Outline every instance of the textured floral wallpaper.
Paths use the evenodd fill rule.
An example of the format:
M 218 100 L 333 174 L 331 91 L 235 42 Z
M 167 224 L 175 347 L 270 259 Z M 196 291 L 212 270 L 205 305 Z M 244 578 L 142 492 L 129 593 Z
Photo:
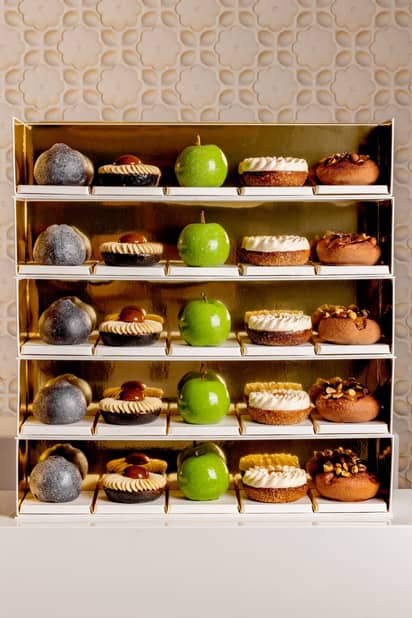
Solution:
M 1 415 L 16 413 L 15 306 L 12 187 L 11 116 L 28 120 L 227 121 L 283 122 L 304 121 L 378 121 L 392 117 L 396 118 L 396 263 L 397 285 L 396 329 L 398 359 L 395 392 L 396 429 L 401 435 L 400 485 L 412 485 L 412 396 L 411 299 L 412 265 L 409 255 L 412 243 L 411 165 L 412 127 L 410 99 L 411 3 L 406 0 L 207 0 L 0 0 L 0 376 Z

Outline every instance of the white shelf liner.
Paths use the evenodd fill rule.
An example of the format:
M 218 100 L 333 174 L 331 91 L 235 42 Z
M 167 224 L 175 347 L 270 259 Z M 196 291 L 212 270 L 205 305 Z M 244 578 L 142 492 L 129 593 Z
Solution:
M 234 334 L 232 332 L 226 341 L 219 346 L 189 346 L 184 340 L 177 336 L 172 336 L 170 347 L 170 355 L 174 357 L 185 358 L 200 359 L 220 357 L 241 357 L 241 351 L 240 346 Z
M 166 436 L 167 420 L 166 414 L 162 413 L 150 423 L 134 425 L 117 425 L 106 423 L 102 415 L 100 415 L 95 429 L 95 435 L 102 437 L 124 437 L 128 439 L 152 436 Z
M 30 415 L 24 422 L 20 430 L 20 435 L 24 437 L 43 435 L 45 436 L 59 438 L 63 436 L 91 436 L 93 424 L 95 419 L 95 415 L 86 416 L 81 420 L 75 423 L 59 425 L 52 425 L 42 423 Z
M 376 265 L 372 266 L 356 265 L 322 265 L 320 264 L 315 266 L 318 276 L 350 276 L 354 277 L 362 275 L 370 275 L 374 276 L 383 275 L 390 275 L 390 270 L 388 265 Z
M 248 498 L 243 490 L 240 493 L 240 498 L 241 512 L 245 514 L 271 514 L 275 515 L 290 514 L 299 514 L 304 513 L 313 515 L 312 503 L 308 495 L 294 502 L 286 503 L 267 503 L 255 501 Z
M 18 273 L 20 274 L 45 276 L 56 277 L 68 275 L 73 276 L 82 276 L 91 274 L 93 266 L 93 263 L 86 263 L 82 265 L 72 266 L 50 265 L 44 265 L 32 263 L 27 264 L 22 264 L 18 265 Z
M 90 515 L 94 492 L 96 486 L 98 481 L 99 475 L 93 474 L 87 476 L 83 482 L 83 488 L 78 498 L 73 501 L 64 503 L 49 503 L 38 501 L 29 491 L 25 496 L 20 506 L 20 514 L 64 515 L 77 514 L 85 514 Z
M 223 196 L 238 196 L 238 191 L 237 187 L 180 187 L 176 186 L 174 187 L 166 187 L 166 195 L 171 196 L 179 196 L 183 197 L 188 196 L 198 196 L 208 198 Z
M 294 346 L 269 346 L 253 344 L 245 333 L 240 333 L 241 342 L 243 354 L 249 356 L 265 356 L 272 359 L 279 358 L 286 356 L 292 356 L 310 358 L 315 358 L 315 349 L 312 343 L 306 343 Z
M 327 343 L 322 343 L 318 342 L 315 347 L 317 355 L 337 355 L 341 356 L 350 355 L 388 355 L 391 353 L 390 346 L 387 344 L 376 343 L 371 345 L 346 345 Z
M 239 423 L 236 416 L 228 414 L 223 417 L 218 423 L 206 425 L 191 424 L 184 422 L 183 418 L 177 414 L 170 415 L 168 435 L 190 437 L 194 435 L 208 438 L 216 436 L 239 436 L 240 430 Z
M 382 421 L 374 420 L 363 423 L 340 423 L 328 421 L 323 419 L 318 414 L 312 414 L 312 416 L 316 434 L 321 434 L 325 435 L 336 434 L 348 435 L 353 434 L 388 434 L 388 424 Z
M 239 510 L 237 497 L 235 491 L 229 490 L 216 500 L 204 501 L 195 501 L 185 498 L 179 490 L 173 490 L 169 492 L 168 511 L 169 514 L 188 514 L 192 515 L 203 514 L 237 514 Z
M 38 195 L 54 195 L 63 197 L 66 196 L 89 196 L 91 187 L 87 186 L 52 185 L 36 185 L 18 185 L 17 190 L 17 194 Z
M 176 263 L 170 262 L 168 268 L 168 272 L 167 276 L 173 278 L 205 278 L 206 280 L 224 278 L 239 278 L 239 271 L 237 265 L 224 265 L 217 267 L 195 267 L 187 266 L 182 263 Z
M 124 357 L 132 359 L 144 358 L 148 357 L 153 358 L 164 358 L 166 355 L 166 334 L 163 333 L 160 339 L 152 344 L 147 346 L 108 346 L 99 341 L 95 348 L 95 356 L 108 357 L 114 356 L 119 357 Z
M 249 415 L 242 415 L 241 420 L 242 434 L 247 435 L 258 435 L 263 437 L 276 436 L 291 436 L 295 435 L 313 437 L 314 435 L 314 430 L 312 422 L 308 419 L 299 424 L 287 425 L 268 425 L 255 422 L 251 419 Z
M 165 264 L 160 263 L 152 266 L 110 266 L 100 263 L 94 267 L 93 274 L 97 276 L 114 277 L 120 276 L 131 277 L 138 279 L 162 278 L 166 276 L 165 269 Z
M 243 196 L 269 196 L 273 195 L 274 197 L 285 196 L 291 197 L 295 196 L 299 199 L 306 196 L 313 196 L 313 186 L 289 187 L 284 187 L 264 186 L 260 187 L 246 186 L 241 186 L 238 193 Z
M 258 266 L 242 263 L 240 266 L 242 276 L 261 277 L 280 277 L 311 276 L 315 276 L 315 267 L 312 265 L 288 266 Z
M 162 196 L 164 195 L 164 187 L 158 186 L 144 186 L 140 187 L 128 186 L 92 186 L 92 195 L 104 197 L 113 197 L 122 196 L 139 197 Z
M 316 185 L 314 188 L 314 193 L 318 195 L 346 195 L 350 196 L 357 195 L 381 195 L 385 196 L 390 194 L 386 185 Z
M 137 514 L 142 515 L 152 515 L 156 514 L 165 515 L 165 505 L 166 507 L 165 492 L 152 501 L 143 502 L 132 504 L 126 504 L 110 501 L 107 497 L 105 491 L 100 489 L 94 507 L 94 514 L 101 515 L 105 514 L 110 515 L 133 515 Z
M 331 500 L 322 497 L 318 495 L 312 489 L 312 494 L 314 502 L 314 507 L 315 513 L 387 513 L 387 504 L 382 498 L 374 498 L 369 500 L 358 502 L 343 502 Z
M 81 344 L 71 345 L 55 345 L 47 344 L 39 338 L 34 338 L 22 344 L 20 351 L 22 355 L 34 355 L 57 356 L 92 356 L 95 344 L 94 340 L 89 338 L 89 341 Z

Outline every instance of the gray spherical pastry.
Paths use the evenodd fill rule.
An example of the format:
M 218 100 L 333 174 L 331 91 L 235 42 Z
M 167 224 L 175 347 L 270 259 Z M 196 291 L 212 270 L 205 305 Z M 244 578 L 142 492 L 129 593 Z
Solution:
M 59 456 L 63 457 L 68 461 L 75 465 L 79 471 L 82 479 L 86 477 L 88 470 L 88 462 L 86 457 L 82 451 L 74 447 L 68 443 L 57 443 L 42 452 L 39 458 L 39 462 L 45 461 L 52 456 Z
M 34 168 L 34 177 L 37 184 L 42 185 L 64 185 L 79 186 L 90 185 L 92 181 L 94 173 L 94 168 L 92 162 L 87 156 L 63 143 L 56 143 L 49 149 L 40 154 L 35 163 Z
M 85 416 L 88 404 L 91 399 L 91 389 L 87 382 L 71 374 L 65 374 L 47 382 L 37 394 L 33 402 L 32 409 L 33 416 L 39 421 L 45 424 L 55 425 L 76 423 L 81 420 Z
M 29 484 L 30 490 L 34 497 L 43 502 L 58 503 L 63 503 L 73 501 L 79 496 L 82 485 L 82 479 L 78 467 L 63 457 L 56 455 L 48 458 L 44 461 L 39 462 L 32 470 L 29 480 Z
M 33 250 L 33 257 L 35 262 L 39 264 L 50 265 L 79 265 L 84 263 L 91 255 L 91 247 L 89 239 L 76 227 L 65 224 L 54 224 L 45 229 L 37 238 Z
M 83 302 L 75 296 L 63 297 L 53 302 L 42 314 L 39 319 L 39 333 L 42 340 L 49 344 L 56 345 L 67 345 L 78 344 L 86 342 L 96 323 L 96 315 L 94 309 L 89 305 Z

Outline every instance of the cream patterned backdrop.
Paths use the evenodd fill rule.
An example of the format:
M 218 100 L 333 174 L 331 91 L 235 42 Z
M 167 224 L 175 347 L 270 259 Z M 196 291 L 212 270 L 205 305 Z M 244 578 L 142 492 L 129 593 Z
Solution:
M 13 115 L 27 120 L 228 121 L 282 122 L 305 121 L 378 121 L 392 117 L 396 118 L 396 258 L 397 290 L 396 327 L 398 357 L 395 406 L 396 428 L 401 436 L 401 486 L 412 485 L 412 398 L 411 299 L 412 265 L 409 255 L 412 243 L 411 165 L 412 127 L 410 105 L 411 3 L 404 0 L 161 0 L 0 0 L 0 331 L 1 415 L 15 414 L 16 396 L 14 268 L 11 147 L 10 121 Z

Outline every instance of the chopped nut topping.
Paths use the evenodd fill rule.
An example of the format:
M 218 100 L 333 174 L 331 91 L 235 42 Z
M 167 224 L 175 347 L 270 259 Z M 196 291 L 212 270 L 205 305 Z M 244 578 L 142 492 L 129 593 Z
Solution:
M 348 478 L 359 473 L 367 471 L 367 467 L 351 449 L 344 449 L 342 446 L 335 449 L 327 449 L 324 451 L 315 451 L 314 456 L 315 463 L 311 460 L 310 465 L 314 464 L 317 468 L 315 475 L 322 472 L 330 474 L 334 476 Z

